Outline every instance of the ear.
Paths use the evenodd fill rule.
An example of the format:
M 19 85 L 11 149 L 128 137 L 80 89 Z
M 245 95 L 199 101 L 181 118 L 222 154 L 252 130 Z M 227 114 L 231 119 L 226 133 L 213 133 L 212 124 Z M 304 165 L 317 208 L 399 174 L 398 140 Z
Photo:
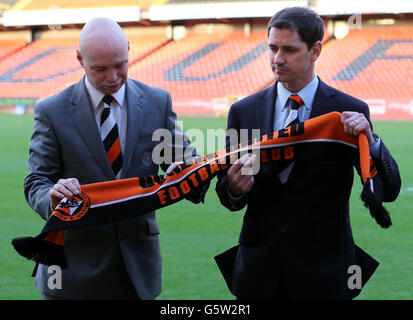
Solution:
M 79 49 L 76 49 L 76 53 L 77 59 L 82 67 L 84 67 L 83 63 L 83 59 L 82 57 Z
M 318 59 L 321 53 L 322 47 L 321 41 L 317 41 L 313 46 L 310 53 L 311 55 L 311 61 L 314 62 Z

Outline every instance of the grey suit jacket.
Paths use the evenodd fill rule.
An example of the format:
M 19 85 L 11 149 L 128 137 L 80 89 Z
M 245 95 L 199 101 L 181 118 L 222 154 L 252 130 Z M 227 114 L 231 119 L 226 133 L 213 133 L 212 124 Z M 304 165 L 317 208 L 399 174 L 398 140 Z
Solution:
M 40 291 L 48 295 L 72 299 L 126 299 L 137 295 L 142 299 L 154 299 L 161 291 L 161 256 L 159 244 L 159 230 L 154 211 L 130 220 L 106 224 L 89 228 L 66 231 L 65 249 L 69 266 L 62 271 L 62 289 L 49 289 L 48 282 L 50 275 L 47 266 L 39 265 L 36 276 L 36 284 Z M 30 152 L 27 164 L 30 171 L 24 182 L 24 192 L 29 205 L 45 220 L 51 214 L 48 190 L 61 178 L 77 177 L 81 185 L 115 179 L 104 149 L 86 88 L 83 79 L 59 93 L 38 103 L 35 108 L 34 119 L 34 129 L 30 144 Z M 158 173 L 158 166 L 152 162 L 152 151 L 158 142 L 152 140 L 152 133 L 159 128 L 165 128 L 175 133 L 176 116 L 172 109 L 170 94 L 165 91 L 130 79 L 126 81 L 127 117 L 127 128 L 122 178 L 151 175 Z M 184 134 L 179 129 L 177 134 Z M 186 144 L 175 147 L 183 148 Z

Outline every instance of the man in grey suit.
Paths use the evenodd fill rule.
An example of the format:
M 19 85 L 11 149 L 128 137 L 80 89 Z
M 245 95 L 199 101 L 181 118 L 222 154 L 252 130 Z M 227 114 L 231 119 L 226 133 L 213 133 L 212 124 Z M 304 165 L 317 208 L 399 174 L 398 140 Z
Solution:
M 129 44 L 120 26 L 114 21 L 104 18 L 95 18 L 86 24 L 81 32 L 77 58 L 87 74 L 80 81 L 57 94 L 38 103 L 35 108 L 33 134 L 31 139 L 28 166 L 30 172 L 24 180 L 24 191 L 28 203 L 43 219 L 47 219 L 62 198 L 80 193 L 82 184 L 132 177 L 152 175 L 158 173 L 158 165 L 153 162 L 152 151 L 158 142 L 152 140 L 153 131 L 161 128 L 169 130 L 174 137 L 181 137 L 175 141 L 185 141 L 183 132 L 176 126 L 176 115 L 172 109 L 169 92 L 127 78 Z M 125 221 L 106 224 L 88 228 L 66 231 L 65 250 L 69 267 L 62 270 L 61 286 L 50 286 L 50 274 L 48 266 L 38 264 L 35 282 L 44 299 L 153 299 L 161 293 L 161 256 L 159 242 L 159 230 L 154 211 Z M 105 106 L 109 109 L 107 119 L 111 119 L 113 127 L 117 128 L 115 141 L 119 152 L 113 160 L 113 151 L 105 149 L 103 132 L 108 130 L 103 114 Z M 207 187 L 187 198 L 196 204 L 203 199 Z M 175 154 L 182 154 L 188 143 L 171 146 L 181 151 Z M 163 170 L 169 167 L 164 163 Z M 107 95 L 112 101 L 107 102 Z

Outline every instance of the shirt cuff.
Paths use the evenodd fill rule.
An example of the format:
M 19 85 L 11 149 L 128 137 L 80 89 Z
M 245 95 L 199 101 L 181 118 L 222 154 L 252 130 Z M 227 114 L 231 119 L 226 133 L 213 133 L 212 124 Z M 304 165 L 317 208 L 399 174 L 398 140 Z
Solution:
M 226 183 L 226 187 L 228 195 L 230 200 L 235 203 L 240 201 L 245 195 L 244 193 L 238 196 L 234 196 L 229 189 L 227 184 Z
M 370 155 L 375 158 L 379 158 L 380 154 L 380 150 L 381 138 L 377 134 L 373 132 L 373 136 L 376 141 L 377 142 L 373 145 L 372 145 L 369 147 Z

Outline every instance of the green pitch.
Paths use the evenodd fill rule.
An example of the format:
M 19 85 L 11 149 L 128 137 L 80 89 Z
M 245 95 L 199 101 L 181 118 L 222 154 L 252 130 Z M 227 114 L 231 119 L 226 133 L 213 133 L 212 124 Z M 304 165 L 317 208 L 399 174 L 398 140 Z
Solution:
M 234 299 L 227 289 L 224 281 L 212 257 L 236 245 L 242 221 L 243 212 L 231 213 L 219 204 L 215 191 L 215 181 L 212 182 L 204 204 L 196 205 L 185 201 L 157 211 L 157 217 L 161 231 L 160 239 L 163 258 L 163 292 L 158 299 Z M 405 122 L 376 122 L 373 127 L 381 136 L 398 162 L 402 178 L 402 191 L 395 203 L 385 204 L 391 215 L 394 224 L 390 229 L 384 230 L 377 225 L 359 200 L 361 185 L 356 175 L 351 200 L 351 218 L 355 242 L 363 249 L 382 263 L 357 299 L 413 299 L 413 256 L 412 252 L 413 236 L 413 168 L 411 164 L 413 157 L 413 123 Z M 28 155 L 28 145 L 33 125 L 32 115 L 19 116 L 0 114 L 0 277 L 0 299 L 39 299 L 40 295 L 34 285 L 34 279 L 30 277 L 34 263 L 26 260 L 15 253 L 10 243 L 12 238 L 22 236 L 34 236 L 41 230 L 44 221 L 27 206 L 23 193 L 23 179 L 27 173 L 26 162 Z M 192 134 L 198 149 L 203 142 L 189 129 L 200 128 L 207 136 L 207 129 L 225 128 L 227 119 L 182 118 L 184 130 Z M 203 145 L 205 153 L 223 147 L 223 141 L 216 140 L 209 146 Z

